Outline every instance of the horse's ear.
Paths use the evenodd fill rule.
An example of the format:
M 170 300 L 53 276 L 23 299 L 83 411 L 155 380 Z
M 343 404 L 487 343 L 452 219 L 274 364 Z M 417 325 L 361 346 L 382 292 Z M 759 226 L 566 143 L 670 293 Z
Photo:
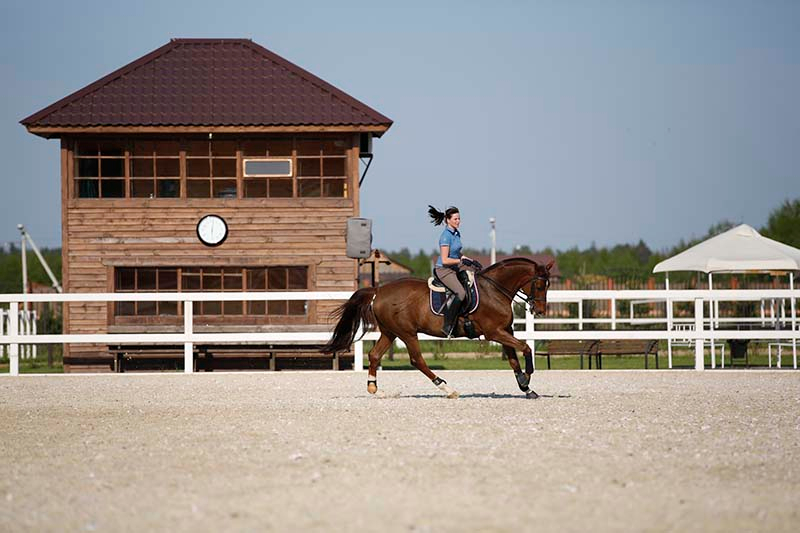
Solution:
M 552 260 L 548 262 L 545 267 L 549 273 L 555 262 L 555 260 Z

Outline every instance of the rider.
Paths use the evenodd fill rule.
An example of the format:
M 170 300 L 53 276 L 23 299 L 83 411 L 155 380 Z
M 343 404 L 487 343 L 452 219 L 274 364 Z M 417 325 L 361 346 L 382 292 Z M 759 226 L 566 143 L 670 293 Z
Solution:
M 466 299 L 466 291 L 460 280 L 459 272 L 465 272 L 467 267 L 475 265 L 472 259 L 462 255 L 461 235 L 459 229 L 461 221 L 458 208 L 452 206 L 447 208 L 444 213 L 429 205 L 429 215 L 436 227 L 446 221 L 446 225 L 439 239 L 439 248 L 440 252 L 434 271 L 437 278 L 449 289 L 454 293 L 454 298 L 449 303 L 444 314 L 445 319 L 442 331 L 449 338 L 452 334 L 463 303 Z

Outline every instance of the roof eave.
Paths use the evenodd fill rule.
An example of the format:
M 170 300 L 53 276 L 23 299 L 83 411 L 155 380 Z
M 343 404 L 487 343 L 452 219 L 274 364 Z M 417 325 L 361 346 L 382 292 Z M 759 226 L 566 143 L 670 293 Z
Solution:
M 292 133 L 372 133 L 375 137 L 380 137 L 391 127 L 391 123 L 379 125 L 277 125 L 272 126 L 256 125 L 240 126 L 234 125 L 123 125 L 73 126 L 25 126 L 29 133 L 46 138 L 57 138 L 65 135 L 88 134 L 161 134 L 224 133 L 228 134 L 271 133 L 285 134 Z

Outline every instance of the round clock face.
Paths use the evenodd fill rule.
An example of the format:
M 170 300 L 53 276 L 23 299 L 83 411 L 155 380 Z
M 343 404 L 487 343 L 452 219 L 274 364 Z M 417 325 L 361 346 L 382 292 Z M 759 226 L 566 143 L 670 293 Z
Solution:
M 224 242 L 228 234 L 228 228 L 226 222 L 219 216 L 211 214 L 201 218 L 197 225 L 197 233 L 198 237 L 202 243 L 208 246 L 219 246 Z

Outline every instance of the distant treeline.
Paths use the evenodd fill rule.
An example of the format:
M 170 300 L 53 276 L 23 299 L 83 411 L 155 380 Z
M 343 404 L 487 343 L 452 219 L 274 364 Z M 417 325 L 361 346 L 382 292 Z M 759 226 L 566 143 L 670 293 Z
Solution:
M 586 249 L 572 248 L 565 250 L 555 250 L 548 248 L 537 251 L 525 246 L 515 249 L 512 254 L 545 253 L 555 257 L 563 278 L 577 280 L 600 276 L 614 279 L 643 281 L 652 276 L 653 269 L 656 264 L 696 244 L 738 225 L 726 220 L 713 225 L 703 237 L 688 242 L 683 240 L 669 250 L 658 252 L 651 250 L 642 240 L 635 244 L 621 244 L 609 248 L 592 246 Z M 760 234 L 800 249 L 800 198 L 791 201 L 787 201 L 772 211 L 765 227 L 759 229 Z M 413 255 L 407 247 L 395 252 L 386 251 L 389 256 L 411 268 L 417 277 L 426 277 L 430 275 L 430 258 L 438 252 L 433 248 L 428 251 L 422 250 Z M 467 249 L 464 254 L 489 255 L 489 249 Z M 677 281 L 695 275 L 690 273 L 673 274 L 670 278 Z M 498 250 L 498 254 L 505 254 L 505 251 Z M 662 274 L 658 279 L 664 279 Z
M 592 246 L 582 250 L 577 247 L 565 250 L 544 249 L 537 251 L 555 256 L 563 278 L 577 280 L 601 276 L 607 278 L 626 280 L 645 280 L 652 276 L 653 267 L 659 262 L 713 236 L 732 228 L 737 224 L 727 221 L 723 221 L 711 227 L 703 237 L 687 242 L 683 240 L 668 251 L 654 252 L 644 243 L 616 245 L 610 248 Z M 765 227 L 759 230 L 763 235 L 800 249 L 800 198 L 791 201 L 787 201 L 772 212 Z M 0 253 L 0 293 L 18 293 L 22 291 L 20 249 L 12 247 L 10 251 Z M 420 249 L 415 255 L 407 247 L 397 251 L 385 252 L 393 259 L 411 268 L 415 276 L 423 278 L 430 275 L 431 259 L 437 252 L 433 247 L 427 251 Z M 29 250 L 27 255 L 29 281 L 50 285 L 50 280 L 33 252 Z M 44 249 L 42 253 L 57 278 L 61 281 L 61 249 Z M 489 249 L 465 249 L 466 254 L 489 255 Z M 527 246 L 514 250 L 513 254 L 530 254 L 536 252 Z M 682 279 L 679 274 L 670 278 L 678 281 Z M 683 277 L 689 277 L 694 275 L 686 272 Z

